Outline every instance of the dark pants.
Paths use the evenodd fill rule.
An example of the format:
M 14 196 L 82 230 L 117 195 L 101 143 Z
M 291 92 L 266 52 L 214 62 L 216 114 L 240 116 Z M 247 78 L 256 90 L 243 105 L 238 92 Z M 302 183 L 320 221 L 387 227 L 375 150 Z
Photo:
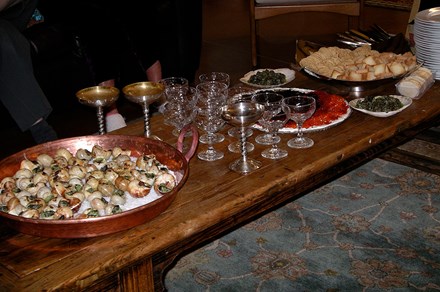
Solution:
M 31 0 L 25 0 L 20 3 L 0 13 L 0 99 L 22 131 L 29 129 L 39 118 L 46 117 L 51 113 L 52 109 L 47 99 L 35 78 L 32 65 L 29 41 L 25 38 L 21 32 L 26 26 L 36 6 L 37 1 Z

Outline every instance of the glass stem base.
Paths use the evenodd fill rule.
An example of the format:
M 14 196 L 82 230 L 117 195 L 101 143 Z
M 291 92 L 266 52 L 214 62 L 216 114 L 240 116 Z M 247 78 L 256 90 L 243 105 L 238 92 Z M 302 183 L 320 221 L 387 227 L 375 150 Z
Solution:
M 261 156 L 268 159 L 272 159 L 274 160 L 283 158 L 288 156 L 288 152 L 286 150 L 275 147 L 277 148 L 272 147 L 272 148 L 265 149 L 261 154 Z
M 248 158 L 246 159 L 241 158 L 229 164 L 229 168 L 233 171 L 243 174 L 247 174 L 261 167 L 262 163 L 260 161 L 253 159 Z
M 216 150 L 212 148 L 208 148 L 207 150 L 202 152 L 198 153 L 197 157 L 201 160 L 208 161 L 214 161 L 222 159 L 224 157 L 224 153 Z
M 278 135 L 273 135 L 270 133 L 265 133 L 267 134 L 262 134 L 258 135 L 255 139 L 256 143 L 260 144 L 261 145 L 270 145 L 278 143 L 282 140 L 281 139 Z
M 299 149 L 304 148 L 308 148 L 313 146 L 314 145 L 314 141 L 310 138 L 302 136 L 303 137 L 297 137 L 289 140 L 287 144 L 289 147 L 293 148 L 297 148 Z

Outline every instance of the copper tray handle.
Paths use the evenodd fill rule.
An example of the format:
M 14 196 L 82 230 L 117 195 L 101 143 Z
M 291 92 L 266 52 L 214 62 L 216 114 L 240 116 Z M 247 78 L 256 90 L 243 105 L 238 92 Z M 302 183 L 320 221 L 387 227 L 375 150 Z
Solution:
M 187 124 L 189 125 L 184 126 L 180 132 L 177 142 L 177 150 L 183 153 L 183 143 L 186 133 L 190 131 L 192 132 L 192 143 L 190 148 L 186 154 L 184 154 L 185 158 L 189 162 L 192 157 L 195 153 L 198 145 L 199 137 L 198 131 L 196 127 L 191 124 Z

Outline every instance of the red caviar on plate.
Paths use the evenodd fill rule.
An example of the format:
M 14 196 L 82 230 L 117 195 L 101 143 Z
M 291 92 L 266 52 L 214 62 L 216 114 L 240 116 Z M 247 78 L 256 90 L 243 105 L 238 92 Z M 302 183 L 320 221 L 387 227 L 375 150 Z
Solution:
M 323 126 L 327 125 L 331 125 L 333 122 L 338 121 L 349 113 L 350 109 L 349 106 L 343 97 L 322 91 L 314 91 L 313 93 L 318 97 L 317 104 L 317 108 L 315 112 L 312 117 L 305 121 L 303 125 L 304 129 Z M 295 121 L 290 121 L 286 124 L 285 128 L 297 128 Z

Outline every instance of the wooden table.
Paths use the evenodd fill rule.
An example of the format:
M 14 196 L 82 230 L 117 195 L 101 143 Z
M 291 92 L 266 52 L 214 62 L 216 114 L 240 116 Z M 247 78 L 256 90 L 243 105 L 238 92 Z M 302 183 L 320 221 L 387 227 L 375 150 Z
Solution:
M 227 166 L 240 155 L 227 152 L 227 145 L 235 139 L 229 137 L 215 147 L 225 152 L 225 158 L 215 162 L 205 162 L 194 157 L 190 163 L 190 174 L 188 180 L 169 208 L 150 222 L 116 234 L 86 239 L 47 239 L 21 234 L 1 226 L 0 263 L 0 291 L 74 290 L 101 291 L 115 289 L 126 291 L 144 291 L 161 290 L 163 271 L 177 256 L 196 247 L 200 244 L 208 242 L 305 193 L 375 157 L 382 152 L 410 138 L 422 130 L 440 122 L 440 83 L 436 83 L 424 96 L 398 115 L 384 119 L 372 117 L 355 111 L 344 123 L 324 131 L 308 134 L 316 143 L 311 149 L 296 150 L 286 147 L 286 141 L 293 135 L 284 133 L 280 146 L 289 150 L 289 157 L 274 162 L 263 158 L 259 155 L 264 148 L 259 145 L 248 155 L 263 161 L 262 168 L 246 176 L 230 171 Z M 323 89 L 329 91 L 340 90 L 332 86 L 307 78 L 298 73 L 296 79 L 288 86 L 300 88 Z M 161 115 L 152 118 L 152 131 L 172 145 L 177 141 L 172 135 L 170 127 L 163 124 Z M 114 133 L 132 135 L 143 135 L 143 125 L 140 121 Z M 386 94 L 396 93 L 393 84 L 373 90 Z M 199 144 L 199 150 L 207 146 Z

